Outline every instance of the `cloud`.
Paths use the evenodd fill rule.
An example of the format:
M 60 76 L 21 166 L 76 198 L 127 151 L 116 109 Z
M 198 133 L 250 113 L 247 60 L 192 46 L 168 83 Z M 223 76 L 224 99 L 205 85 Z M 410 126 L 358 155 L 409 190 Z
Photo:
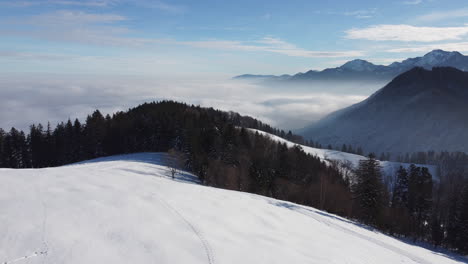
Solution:
M 420 16 L 415 19 L 418 21 L 427 22 L 431 22 L 449 19 L 455 19 L 464 17 L 468 17 L 468 8 L 460 8 L 462 9 L 450 10 L 448 11 L 434 12 Z
M 349 39 L 362 39 L 376 41 L 390 41 L 413 42 L 430 42 L 450 40 L 457 40 L 461 39 L 468 34 L 468 25 L 457 27 L 420 27 L 402 24 L 400 25 L 376 25 L 365 28 L 354 28 L 346 31 L 345 37 Z
M 7 27 L 15 23 L 22 26 L 27 25 L 28 28 L 21 27 L 21 30 L 8 29 L 0 30 L 4 35 L 25 36 L 39 39 L 95 45 L 115 46 L 134 47 L 152 49 L 162 46 L 181 46 L 204 49 L 234 51 L 249 52 L 265 52 L 285 55 L 293 57 L 316 58 L 355 57 L 362 56 L 363 52 L 354 50 L 348 51 L 317 51 L 304 49 L 292 44 L 278 38 L 269 37 L 253 40 L 222 40 L 218 39 L 206 40 L 188 40 L 184 41 L 172 39 L 165 39 L 137 37 L 132 37 L 128 35 L 133 31 L 120 23 L 128 20 L 128 18 L 120 15 L 101 13 L 92 13 L 80 11 L 74 11 L 63 10 L 55 12 L 32 16 L 28 18 L 14 19 L 6 24 Z
M 358 51 L 312 51 L 299 48 L 295 45 L 277 38 L 267 37 L 261 39 L 252 41 L 237 41 L 221 40 L 199 41 L 173 41 L 172 44 L 185 45 L 200 48 L 230 50 L 257 52 L 267 52 L 280 54 L 295 57 L 315 58 L 328 57 L 332 58 L 335 57 L 355 57 L 362 56 L 364 52 Z
M 440 49 L 448 51 L 468 52 L 468 42 L 456 42 L 454 43 L 432 44 L 428 45 L 424 45 L 410 46 L 388 49 L 387 52 L 395 53 L 410 52 L 428 52 L 436 49 Z
M 418 5 L 422 3 L 424 1 L 422 0 L 410 0 L 408 1 L 404 1 L 403 4 L 406 5 Z
M 0 50 L 0 58 L 5 58 L 21 60 L 49 60 L 58 61 L 69 60 L 74 58 L 74 56 L 67 55 L 63 54 L 59 54 L 37 53 L 26 52 L 10 51 L 4 51 Z
M 68 0 L 46 0 L 42 1 L 38 0 L 36 1 L 6 1 L 0 2 L 0 4 L 12 7 L 27 7 L 45 5 L 57 5 L 66 6 L 97 7 L 104 7 L 112 5 L 118 2 L 118 0 L 82 0 L 78 1 Z
M 113 23 L 127 20 L 127 18 L 123 16 L 114 14 L 101 14 L 91 13 L 80 11 L 61 10 L 53 13 L 51 13 L 33 16 L 25 20 L 25 22 L 32 25 L 45 26 L 54 26 L 63 27 L 72 25 L 73 26 L 85 24 Z
M 376 8 L 372 8 L 370 9 L 365 9 L 352 11 L 348 12 L 344 12 L 344 15 L 349 16 L 351 16 L 360 19 L 365 19 L 375 17 L 373 16 L 377 13 L 377 9 Z
M 159 1 L 140 1 L 142 5 L 146 6 L 147 7 L 159 9 L 165 11 L 176 14 L 179 14 L 186 13 L 188 9 L 186 6 L 170 4 L 165 2 Z
M 146 8 L 157 9 L 170 13 L 177 14 L 185 13 L 189 9 L 185 6 L 172 4 L 162 1 L 156 0 L 47 0 L 23 1 L 9 0 L 0 2 L 0 5 L 4 5 L 12 7 L 23 7 L 42 6 L 47 5 L 64 6 L 87 7 L 104 7 L 115 6 L 121 4 L 127 4 Z
M 72 76 L 40 74 L 0 74 L 0 127 L 6 129 L 12 126 L 27 129 L 29 124 L 40 122 L 44 124 L 49 121 L 53 124 L 71 118 L 78 118 L 82 120 L 97 107 L 105 113 L 112 113 L 119 110 L 124 110 L 146 101 L 172 99 L 208 107 L 213 107 L 228 111 L 230 110 L 253 116 L 279 127 L 287 129 L 302 127 L 330 112 L 365 99 L 366 95 L 357 95 L 337 93 L 327 93 L 311 91 L 307 89 L 300 91 L 292 87 L 275 90 L 255 84 L 219 79 L 150 78 L 125 76 L 102 76 L 80 75 Z
M 349 16 L 354 17 L 360 19 L 371 18 L 375 16 L 378 10 L 377 8 L 371 8 L 367 9 L 363 9 L 350 11 L 340 12 L 342 11 L 326 11 L 320 10 L 314 12 L 317 14 L 336 15 L 345 16 Z

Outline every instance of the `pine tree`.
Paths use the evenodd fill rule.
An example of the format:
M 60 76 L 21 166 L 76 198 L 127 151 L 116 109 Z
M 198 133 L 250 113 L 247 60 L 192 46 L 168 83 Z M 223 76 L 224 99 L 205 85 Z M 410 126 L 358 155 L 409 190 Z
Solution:
M 434 244 L 435 247 L 440 246 L 441 243 L 444 237 L 444 231 L 443 231 L 441 223 L 440 218 L 439 216 L 433 216 L 432 219 L 431 224 L 431 228 L 432 240 Z
M 397 208 L 407 208 L 408 206 L 408 175 L 407 170 L 403 167 L 401 165 L 397 172 L 396 182 L 394 187 L 392 201 L 392 207 Z
M 432 205 L 432 177 L 427 168 L 423 167 L 424 168 L 418 167 L 413 164 L 410 166 L 409 179 L 408 206 L 412 219 L 412 223 L 414 233 L 415 231 L 414 239 L 420 238 L 424 234 L 424 230 L 429 228 Z
M 456 221 L 457 237 L 455 241 L 457 247 L 460 252 L 464 253 L 468 253 L 468 180 L 464 186 L 461 197 L 460 201 L 458 204 Z
M 5 155 L 4 148 L 5 138 L 6 134 L 4 130 L 0 128 L 0 168 L 2 168 L 6 166 L 5 161 Z
M 360 147 L 358 147 L 356 151 L 356 154 L 360 155 L 364 155 L 362 154 L 364 153 L 362 148 Z
M 348 148 L 346 144 L 343 144 L 341 150 L 343 152 L 348 152 Z
M 384 190 L 382 182 L 380 165 L 373 154 L 370 154 L 368 159 L 359 161 L 359 166 L 356 171 L 356 183 L 354 187 L 354 194 L 360 209 L 359 216 L 365 223 L 373 225 L 378 224 L 379 217 L 382 211 L 384 196 Z

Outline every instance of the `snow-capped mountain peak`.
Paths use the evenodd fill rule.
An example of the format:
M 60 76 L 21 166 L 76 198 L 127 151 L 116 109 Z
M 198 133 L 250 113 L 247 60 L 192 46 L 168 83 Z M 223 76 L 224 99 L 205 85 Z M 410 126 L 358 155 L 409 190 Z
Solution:
M 461 54 L 457 52 L 449 52 L 438 49 L 439 50 L 434 50 L 430 52 L 425 55 L 419 60 L 418 64 L 425 65 L 437 65 L 444 62 L 453 57 Z
M 340 67 L 338 68 L 344 69 L 358 71 L 370 71 L 374 70 L 376 66 L 373 64 L 365 60 L 360 59 L 356 59 L 346 63 Z

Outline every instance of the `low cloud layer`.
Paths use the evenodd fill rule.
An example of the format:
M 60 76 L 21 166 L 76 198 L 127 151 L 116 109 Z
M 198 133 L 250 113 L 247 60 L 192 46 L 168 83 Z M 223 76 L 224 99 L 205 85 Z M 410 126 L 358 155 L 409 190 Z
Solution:
M 12 126 L 26 130 L 31 123 L 45 123 L 49 122 L 53 125 L 60 121 L 77 118 L 83 119 L 95 109 L 99 109 L 105 113 L 113 113 L 120 110 L 125 110 L 141 103 L 155 100 L 170 99 L 208 107 L 212 107 L 228 111 L 232 110 L 245 115 L 253 116 L 273 125 L 285 129 L 293 129 L 302 127 L 333 111 L 360 101 L 367 97 L 363 93 L 359 94 L 325 93 L 312 90 L 297 89 L 290 87 L 280 90 L 259 85 L 227 80 L 185 79 L 151 79 L 139 77 L 122 77 L 110 76 L 106 77 L 80 76 L 49 76 L 45 75 L 25 76 L 18 75 L 0 76 L 0 90 L 2 94 L 0 101 L 0 127 L 8 129 Z

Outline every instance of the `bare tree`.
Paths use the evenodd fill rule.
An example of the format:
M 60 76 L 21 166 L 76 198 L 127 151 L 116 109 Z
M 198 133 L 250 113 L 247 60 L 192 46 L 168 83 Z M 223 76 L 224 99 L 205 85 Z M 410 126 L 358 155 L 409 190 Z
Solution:
M 165 160 L 165 164 L 167 167 L 171 175 L 172 179 L 174 179 L 176 174 L 180 172 L 178 171 L 181 170 L 183 164 L 182 154 L 178 151 L 174 149 L 170 149 L 167 154 Z

